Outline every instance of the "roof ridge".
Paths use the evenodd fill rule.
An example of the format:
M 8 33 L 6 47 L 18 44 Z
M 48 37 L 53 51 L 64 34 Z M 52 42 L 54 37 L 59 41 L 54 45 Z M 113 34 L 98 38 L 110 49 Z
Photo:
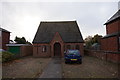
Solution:
M 61 22 L 59 23 L 66 22 L 76 22 L 76 20 L 72 21 L 41 21 L 41 23 L 58 23 Z

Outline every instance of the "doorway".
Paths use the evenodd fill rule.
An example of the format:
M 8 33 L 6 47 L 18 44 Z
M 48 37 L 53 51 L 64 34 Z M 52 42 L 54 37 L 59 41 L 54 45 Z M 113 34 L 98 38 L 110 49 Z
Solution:
M 54 46 L 54 57 L 61 57 L 61 47 L 60 43 L 55 43 Z

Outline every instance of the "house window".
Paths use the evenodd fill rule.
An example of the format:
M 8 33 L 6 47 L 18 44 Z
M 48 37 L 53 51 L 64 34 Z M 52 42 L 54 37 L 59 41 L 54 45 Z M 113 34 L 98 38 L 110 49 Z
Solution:
M 42 52 L 46 52 L 47 49 L 45 45 L 42 47 Z
M 76 45 L 76 49 L 79 50 L 79 45 Z
M 67 49 L 71 49 L 71 46 L 69 45 L 67 45 Z

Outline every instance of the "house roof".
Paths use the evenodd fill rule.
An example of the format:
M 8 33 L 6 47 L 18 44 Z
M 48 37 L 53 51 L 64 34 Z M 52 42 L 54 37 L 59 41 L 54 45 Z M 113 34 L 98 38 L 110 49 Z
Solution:
M 116 33 L 108 34 L 107 35 L 103 37 L 104 38 L 102 39 L 111 37 L 115 36 L 120 35 L 120 32 L 114 32 Z
M 105 25 L 119 18 L 120 18 L 120 9 L 108 20 L 105 24 Z
M 28 44 L 6 44 L 6 46 L 31 46 Z
M 58 32 L 60 35 L 63 41 L 67 43 L 68 42 L 83 42 L 83 39 L 80 31 L 76 21 L 59 21 L 57 22 L 41 22 L 39 26 L 33 41 L 33 43 L 49 43 L 53 38 L 56 32 Z
M 0 27 L 0 31 L 6 32 L 10 32 L 9 33 L 11 32 L 7 30 Z

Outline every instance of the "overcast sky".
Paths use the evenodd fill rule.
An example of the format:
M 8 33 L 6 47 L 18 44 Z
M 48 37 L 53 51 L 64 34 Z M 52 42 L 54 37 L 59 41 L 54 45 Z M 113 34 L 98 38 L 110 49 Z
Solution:
M 32 42 L 38 27 L 40 23 L 40 21 L 72 21 L 76 20 L 79 26 L 81 32 L 83 36 L 83 38 L 87 37 L 88 35 L 92 35 L 99 34 L 104 36 L 106 33 L 105 26 L 103 25 L 114 13 L 118 11 L 118 1 L 120 0 L 112 0 L 115 2 L 108 2 L 110 1 L 104 2 L 89 2 L 71 1 L 71 0 L 68 2 L 64 0 L 63 0 L 60 2 L 56 2 L 53 0 L 52 2 L 44 1 L 28 1 L 24 2 L 19 0 L 15 1 L 16 0 L 10 1 L 11 0 L 0 1 L 0 14 L 2 18 L 0 19 L 0 23 L 1 27 L 10 31 L 11 33 L 11 40 L 14 40 L 15 36 L 21 37 L 24 36 L 28 41 Z

